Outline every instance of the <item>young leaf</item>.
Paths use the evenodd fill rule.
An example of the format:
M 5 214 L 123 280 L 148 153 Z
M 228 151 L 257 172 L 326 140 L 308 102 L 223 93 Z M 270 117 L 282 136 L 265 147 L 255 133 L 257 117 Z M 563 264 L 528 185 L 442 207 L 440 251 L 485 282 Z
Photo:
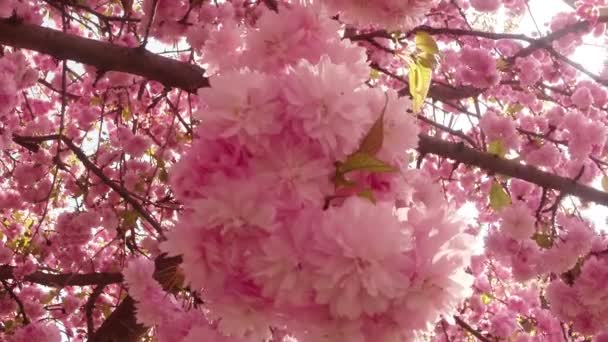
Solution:
M 437 54 L 439 51 L 438 47 L 435 41 L 431 35 L 424 31 L 420 31 L 416 33 L 415 38 L 416 47 L 421 51 L 425 53 L 433 54 Z
M 378 173 L 387 172 L 394 172 L 398 170 L 396 168 L 380 160 L 369 154 L 361 152 L 356 152 L 348 157 L 344 163 L 339 164 L 337 169 L 337 173 L 343 175 L 349 172 L 354 171 L 365 171 Z
M 490 196 L 490 207 L 495 210 L 499 210 L 511 204 L 511 200 L 509 195 L 506 192 L 499 182 L 495 181 L 492 185 L 490 191 L 489 198 Z
M 504 158 L 507 152 L 507 148 L 501 140 L 492 140 L 488 145 L 488 151 L 489 153 L 497 156 L 500 158 Z
M 551 248 L 553 245 L 553 240 L 552 235 L 535 233 L 532 237 L 532 239 L 536 242 L 538 246 L 542 248 L 547 249 Z
M 420 111 L 429 91 L 432 78 L 432 70 L 416 61 L 415 63 L 410 63 L 409 78 L 409 89 L 413 99 L 413 109 L 415 113 Z
M 344 174 L 338 171 L 336 171 L 336 172 L 332 178 L 332 181 L 336 187 L 352 187 L 356 186 L 356 182 L 346 179 Z M 342 163 L 338 164 L 341 165 L 341 164 Z
M 376 200 L 374 195 L 371 189 L 367 188 L 358 193 L 358 196 L 369 200 L 374 204 L 376 203 Z
M 515 114 L 519 112 L 525 108 L 524 106 L 518 103 L 516 103 L 508 105 L 506 112 L 509 116 L 513 116 Z
M 388 102 L 388 96 L 385 94 L 386 99 L 381 113 L 379 117 L 372 126 L 366 135 L 363 139 L 359 148 L 357 152 L 365 153 L 371 155 L 375 155 L 381 148 L 383 143 L 384 133 L 384 126 L 383 122 L 384 116 Z
M 608 192 L 608 176 L 604 176 L 601 181 L 602 187 L 604 191 Z

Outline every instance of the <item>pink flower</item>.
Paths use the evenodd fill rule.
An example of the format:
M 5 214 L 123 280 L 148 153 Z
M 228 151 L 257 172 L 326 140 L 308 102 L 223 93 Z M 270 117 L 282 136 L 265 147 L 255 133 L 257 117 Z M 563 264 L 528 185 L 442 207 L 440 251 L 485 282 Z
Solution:
M 379 117 L 386 104 L 383 117 L 383 144 L 378 156 L 384 161 L 401 163 L 408 160 L 408 151 L 417 147 L 419 130 L 413 115 L 408 112 L 411 107 L 411 103 L 407 97 L 399 97 L 395 91 L 388 90 L 385 94 L 378 92 L 372 97 L 374 101 L 371 106 L 371 112 L 376 114 L 376 121 Z
M 13 257 L 13 251 L 3 245 L 0 245 L 0 264 L 4 264 L 5 265 L 10 263 Z
M 364 129 L 372 122 L 372 116 L 365 104 L 365 92 L 356 90 L 362 84 L 362 80 L 352 76 L 346 66 L 334 64 L 325 56 L 317 66 L 304 62 L 291 70 L 286 79 L 283 91 L 290 113 L 300 120 L 300 127 L 305 135 L 312 139 L 317 140 L 325 152 L 335 160 L 354 152 L 364 133 Z
M 435 0 L 410 0 L 406 1 L 390 0 L 367 1 L 347 0 L 330 0 L 326 2 L 328 7 L 333 10 L 341 12 L 340 18 L 352 24 L 357 24 L 362 27 L 372 25 L 376 25 L 391 30 L 408 30 L 412 28 L 421 21 L 425 14 L 439 2 Z
M 240 70 L 223 73 L 210 79 L 211 87 L 199 89 L 198 94 L 205 108 L 197 112 L 196 116 L 206 124 L 205 135 L 211 138 L 223 138 L 238 137 L 242 143 L 252 143 L 262 135 L 275 134 L 280 131 L 281 125 L 279 117 L 281 106 L 278 100 L 278 88 L 275 84 L 276 80 L 262 74 L 245 70 Z
M 519 145 L 519 141 L 516 129 L 515 123 L 511 118 L 498 116 L 494 111 L 487 111 L 478 124 L 490 141 L 496 140 L 501 142 L 508 147 L 515 148 Z
M 0 18 L 8 18 L 12 16 L 15 5 L 15 0 L 3 0 L 0 4 Z
M 599 122 L 593 121 L 578 112 L 573 112 L 566 115 L 563 122 L 563 126 L 567 131 L 566 136 L 568 140 L 568 147 L 570 152 L 574 159 L 586 158 L 596 148 L 602 149 L 606 141 L 606 126 Z
M 265 12 L 257 22 L 258 29 L 248 33 L 246 41 L 247 49 L 244 56 L 248 66 L 257 70 L 268 71 L 279 71 L 304 61 L 314 64 L 318 63 L 321 56 L 328 53 L 329 48 L 339 45 L 341 47 L 345 46 L 338 43 L 340 38 L 337 34 L 340 25 L 326 15 L 318 3 L 314 3 L 304 6 L 296 2 L 281 8 L 280 14 L 269 10 Z
M 537 59 L 533 57 L 529 57 L 524 59 L 518 59 L 517 63 L 519 68 L 519 75 L 520 83 L 524 86 L 529 86 L 533 85 L 538 82 L 542 75 L 541 63 Z
M 531 238 L 535 231 L 535 219 L 528 207 L 522 202 L 515 202 L 510 206 L 502 210 L 500 215 L 502 219 L 501 230 L 503 233 L 512 238 L 518 240 L 525 240 Z
M 516 327 L 516 323 L 515 318 L 508 310 L 505 310 L 495 314 L 494 315 L 491 320 L 491 331 L 492 335 L 497 337 L 504 338 L 508 338 L 515 331 Z
M 472 7 L 478 11 L 483 12 L 493 12 L 499 9 L 501 5 L 501 1 L 499 0 L 470 0 Z
M 304 203 L 315 205 L 322 205 L 326 196 L 333 193 L 334 187 L 330 182 L 331 176 L 335 169 L 333 163 L 320 153 L 316 152 L 307 146 L 308 141 L 298 142 L 289 142 L 282 138 L 271 141 L 270 145 L 256 158 L 252 160 L 254 172 L 257 176 L 267 179 L 269 183 L 273 183 L 274 192 L 280 200 L 280 207 L 299 207 Z
M 225 71 L 237 69 L 242 66 L 241 59 L 244 47 L 243 44 L 244 29 L 232 20 L 224 20 L 219 27 L 209 30 L 209 37 L 204 43 L 204 48 L 201 52 L 203 61 L 209 64 L 209 72 L 216 72 L 219 70 Z M 195 43 L 200 43 L 201 35 L 197 33 L 197 37 L 190 37 L 196 39 Z
M 314 285 L 317 303 L 329 305 L 333 316 L 355 319 L 364 313 L 370 315 L 386 310 L 392 300 L 402 295 L 407 290 L 409 283 L 407 271 L 408 261 L 406 253 L 411 247 L 410 238 L 403 226 L 394 214 L 392 205 L 385 203 L 373 204 L 365 199 L 354 197 L 346 200 L 341 207 L 333 208 L 326 212 L 320 224 L 318 235 L 313 246 L 314 254 L 309 261 L 313 266 L 313 271 L 316 275 Z
M 59 329 L 54 325 L 35 322 L 18 329 L 12 337 L 11 342 L 27 342 L 31 341 L 48 342 L 61 342 L 62 338 Z
M 191 224 L 201 229 L 219 229 L 223 231 L 245 231 L 249 229 L 259 229 L 271 231 L 275 228 L 274 220 L 276 212 L 274 203 L 268 199 L 267 194 L 269 190 L 263 183 L 252 180 L 227 180 L 222 181 L 218 180 L 218 185 L 207 187 L 206 192 L 207 197 L 193 201 L 188 206 L 192 213 L 187 217 Z
M 18 102 L 17 99 L 17 86 L 12 75 L 0 71 L 0 119 L 14 109 Z
M 460 63 L 456 68 L 456 78 L 465 85 L 471 85 L 477 88 L 488 88 L 497 84 L 500 80 L 500 76 L 498 72 L 495 59 L 491 56 L 487 50 L 472 48 L 466 45 L 459 53 Z
M 574 105 L 575 105 L 580 109 L 586 109 L 590 107 L 592 105 L 593 101 L 593 97 L 591 91 L 586 87 L 578 87 L 573 94 L 572 93 L 571 99 Z

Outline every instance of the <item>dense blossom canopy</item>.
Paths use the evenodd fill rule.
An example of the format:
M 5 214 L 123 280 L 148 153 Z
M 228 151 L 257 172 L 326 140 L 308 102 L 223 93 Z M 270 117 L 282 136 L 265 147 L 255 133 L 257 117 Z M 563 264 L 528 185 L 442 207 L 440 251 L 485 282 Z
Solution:
M 608 342 L 608 238 L 599 216 L 608 204 L 608 72 L 579 59 L 581 48 L 594 44 L 605 55 L 606 0 L 565 1 L 543 26 L 528 0 L 0 0 L 0 341 L 322 342 L 493 341 Z

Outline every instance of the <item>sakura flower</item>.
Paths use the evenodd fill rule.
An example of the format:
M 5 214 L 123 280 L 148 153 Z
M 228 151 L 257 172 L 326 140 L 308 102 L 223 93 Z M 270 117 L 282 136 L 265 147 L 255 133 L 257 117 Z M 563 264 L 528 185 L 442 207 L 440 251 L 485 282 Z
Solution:
M 504 209 L 501 213 L 502 222 L 501 231 L 508 236 L 517 240 L 522 240 L 531 238 L 535 231 L 535 219 L 530 211 L 523 202 L 516 202 Z
M 320 227 L 319 237 L 314 245 L 315 254 L 310 261 L 318 275 L 314 285 L 317 292 L 316 299 L 317 303 L 329 304 L 333 315 L 339 317 L 357 318 L 364 313 L 370 315 L 386 310 L 391 300 L 397 298 L 407 289 L 409 281 L 406 271 L 408 261 L 405 253 L 411 248 L 410 238 L 394 213 L 391 205 L 382 202 L 375 206 L 367 200 L 358 198 L 349 198 L 340 208 L 333 208 L 327 212 Z

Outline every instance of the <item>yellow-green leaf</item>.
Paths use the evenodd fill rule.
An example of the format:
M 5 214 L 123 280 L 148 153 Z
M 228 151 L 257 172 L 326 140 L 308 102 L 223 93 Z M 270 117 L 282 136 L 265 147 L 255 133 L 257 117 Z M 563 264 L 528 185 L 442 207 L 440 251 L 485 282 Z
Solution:
M 15 327 L 15 322 L 12 320 L 8 320 L 3 322 L 4 328 L 4 332 L 6 333 L 10 333 Z
M 506 112 L 508 115 L 512 116 L 517 113 L 521 111 L 524 107 L 522 104 L 518 103 L 513 103 L 515 104 L 511 104 L 507 107 Z
M 380 77 L 380 73 L 379 71 L 375 69 L 371 69 L 370 74 L 370 78 L 371 80 L 375 80 L 379 78 Z
M 373 203 L 374 203 L 375 205 L 376 201 L 375 197 L 371 189 L 367 188 L 358 193 L 358 196 L 369 200 Z
M 131 117 L 131 112 L 129 107 L 124 107 L 122 110 L 122 118 L 125 120 L 129 120 Z
M 103 101 L 100 97 L 96 96 L 95 96 L 90 99 L 90 104 L 93 106 L 97 106 L 102 104 L 103 102 Z
M 138 212 L 133 210 L 128 210 L 130 211 L 126 211 L 121 215 L 124 221 L 124 225 L 127 227 L 134 227 L 139 217 L 139 213 Z
M 509 66 L 509 62 L 505 59 L 503 58 L 499 58 L 496 63 L 497 70 L 501 71 L 505 71 L 507 70 Z
M 386 109 L 388 102 L 388 98 L 387 96 L 381 113 L 379 117 L 372 126 L 366 135 L 363 139 L 357 152 L 365 153 L 371 155 L 375 155 L 381 148 L 383 143 L 384 133 L 384 125 L 383 120 Z
M 345 174 L 352 171 L 364 171 L 380 173 L 385 172 L 394 172 L 398 170 L 396 168 L 384 162 L 369 154 L 361 152 L 357 152 L 349 156 L 345 162 L 338 165 L 338 169 L 337 170 L 338 174 Z
M 438 47 L 435 41 L 431 35 L 426 32 L 422 31 L 418 31 L 415 36 L 415 40 L 416 46 L 419 50 L 425 53 L 433 54 L 437 54 L 439 51 Z
M 547 249 L 551 248 L 553 245 L 553 240 L 552 235 L 535 233 L 532 237 L 532 239 L 536 242 L 539 247 Z
M 490 196 L 490 207 L 495 210 L 499 210 L 511 204 L 511 200 L 510 197 L 502 186 L 499 182 L 495 181 L 492 185 L 490 191 L 489 198 Z
M 604 191 L 607 191 L 608 193 L 608 176 L 604 176 L 602 179 L 602 189 L 603 187 Z
M 533 333 L 535 330 L 535 325 L 533 320 L 523 317 L 522 316 L 519 320 L 519 322 L 524 331 L 525 331 L 529 334 Z
M 437 63 L 437 60 L 436 55 L 428 53 L 422 52 L 416 56 L 416 59 L 417 63 L 425 67 L 430 69 L 434 69 Z
M 507 149 L 504 143 L 500 140 L 492 140 L 488 145 L 488 152 L 501 158 L 504 158 L 507 152 Z
M 419 112 L 421 109 L 428 94 L 430 88 L 432 77 L 432 69 L 429 68 L 417 62 L 413 63 L 410 63 L 409 78 L 409 89 L 413 99 L 413 108 L 414 112 Z

